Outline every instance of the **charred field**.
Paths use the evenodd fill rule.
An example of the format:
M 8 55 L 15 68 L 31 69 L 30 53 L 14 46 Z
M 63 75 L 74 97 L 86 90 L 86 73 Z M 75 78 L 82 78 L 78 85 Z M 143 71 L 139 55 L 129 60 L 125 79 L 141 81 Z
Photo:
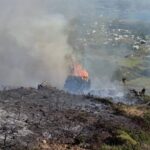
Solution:
M 0 149 L 9 150 L 65 150 L 69 149 L 76 150 L 115 150 L 119 149 L 148 150 L 150 147 L 150 127 L 150 113 L 149 104 L 150 98 L 145 96 L 142 101 L 134 105 L 129 105 L 121 103 L 115 103 L 110 99 L 106 99 L 89 95 L 75 95 L 69 94 L 52 87 L 43 87 L 39 89 L 31 88 L 25 88 L 21 87 L 16 89 L 4 90 L 0 92 L 0 141 Z
M 111 0 L 109 1 L 103 0 L 23 0 L 0 0 L 0 150 L 150 150 L 150 4 L 149 0 Z

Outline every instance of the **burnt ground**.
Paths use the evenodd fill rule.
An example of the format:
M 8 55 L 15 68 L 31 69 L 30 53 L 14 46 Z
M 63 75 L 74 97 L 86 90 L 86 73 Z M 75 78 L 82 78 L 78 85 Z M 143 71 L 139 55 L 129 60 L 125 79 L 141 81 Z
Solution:
M 87 149 L 92 150 L 97 150 L 101 149 L 102 145 L 110 143 L 113 136 L 118 129 L 127 129 L 134 130 L 136 129 L 140 130 L 141 126 L 139 125 L 130 118 L 124 115 L 116 114 L 116 112 L 113 108 L 111 103 L 105 103 L 104 100 L 97 100 L 92 97 L 72 95 L 58 90 L 54 88 L 46 88 L 39 89 L 29 88 L 21 88 L 8 90 L 4 90 L 0 92 L 0 149 L 11 150 L 25 150 L 23 149 L 32 150 L 66 150 L 64 149 L 81 150 Z M 113 141 L 115 145 L 116 141 Z

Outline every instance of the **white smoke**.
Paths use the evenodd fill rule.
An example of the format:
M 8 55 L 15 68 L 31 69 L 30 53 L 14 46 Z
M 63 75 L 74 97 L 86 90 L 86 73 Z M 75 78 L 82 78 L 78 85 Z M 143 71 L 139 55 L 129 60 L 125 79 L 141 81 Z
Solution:
M 67 34 L 67 21 L 63 15 L 57 14 L 49 14 L 44 12 L 44 10 L 38 1 L 31 0 L 29 1 L 24 1 L 14 0 L 10 2 L 6 1 L 0 0 L 0 5 L 2 2 L 5 7 L 3 14 L 0 10 L 0 72 L 0 85 L 21 86 L 33 86 L 44 81 L 46 81 L 59 88 L 63 87 L 64 81 L 68 74 L 68 65 L 65 58 L 67 55 L 71 53 L 71 48 L 67 42 L 68 37 Z
M 128 9 L 128 6 L 135 9 L 149 7 L 150 5 L 149 1 L 147 0 L 142 1 L 138 0 L 127 1 L 123 0 L 112 0 L 108 1 L 100 0 L 75 0 L 27 0 L 0 0 L 0 85 L 23 86 L 33 86 L 44 81 L 46 81 L 57 87 L 62 88 L 65 80 L 68 75 L 68 65 L 66 60 L 66 56 L 72 54 L 72 49 L 68 42 L 68 28 L 71 26 L 68 26 L 68 20 L 74 18 L 78 17 L 82 20 L 86 20 L 88 18 L 89 22 L 100 17 L 101 15 L 101 10 L 108 7 L 111 10 L 103 17 L 111 16 L 112 12 L 111 9 L 118 9 L 122 10 L 122 6 Z M 96 75 L 104 76 L 107 74 L 112 75 L 117 66 L 111 65 L 110 69 L 107 69 L 109 64 L 102 60 L 99 65 L 94 62 L 96 57 L 90 53 L 89 55 L 86 49 L 87 55 L 82 57 L 85 59 L 90 55 L 90 60 L 87 60 L 88 64 L 93 64 L 93 66 L 91 67 L 88 65 L 89 72 L 95 72 Z M 100 49 L 100 51 L 106 51 L 104 50 Z M 112 16 L 112 18 L 117 16 Z M 99 67 L 97 70 L 97 65 Z M 103 39 L 103 35 L 101 38 Z M 95 65 L 96 67 L 92 67 Z

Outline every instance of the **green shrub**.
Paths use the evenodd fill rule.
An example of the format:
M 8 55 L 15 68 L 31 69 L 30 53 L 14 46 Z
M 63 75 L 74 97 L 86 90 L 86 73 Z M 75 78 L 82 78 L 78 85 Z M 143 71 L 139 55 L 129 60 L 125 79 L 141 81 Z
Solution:
M 137 145 L 137 141 L 134 140 L 127 132 L 120 130 L 118 130 L 118 131 L 117 135 L 118 133 L 117 138 L 118 138 L 126 143 L 128 143 L 132 145 Z

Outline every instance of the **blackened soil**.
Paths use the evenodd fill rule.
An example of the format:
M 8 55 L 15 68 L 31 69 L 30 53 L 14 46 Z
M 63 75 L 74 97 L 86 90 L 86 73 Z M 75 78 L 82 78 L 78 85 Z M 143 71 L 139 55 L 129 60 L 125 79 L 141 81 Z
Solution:
M 123 116 L 117 115 L 116 116 L 114 112 L 109 103 L 104 104 L 97 101 L 93 101 L 93 98 L 90 99 L 89 97 L 83 96 L 72 95 L 56 89 L 50 87 L 48 88 L 46 87 L 39 90 L 32 88 L 21 88 L 9 90 L 5 90 L 0 92 L 0 149 L 17 150 L 29 149 L 50 150 L 57 150 L 74 149 L 78 150 L 87 149 L 95 150 L 99 149 L 102 144 L 114 135 L 112 134 L 119 128 L 126 127 L 131 129 L 138 128 L 138 125 L 134 124 L 131 120 Z

